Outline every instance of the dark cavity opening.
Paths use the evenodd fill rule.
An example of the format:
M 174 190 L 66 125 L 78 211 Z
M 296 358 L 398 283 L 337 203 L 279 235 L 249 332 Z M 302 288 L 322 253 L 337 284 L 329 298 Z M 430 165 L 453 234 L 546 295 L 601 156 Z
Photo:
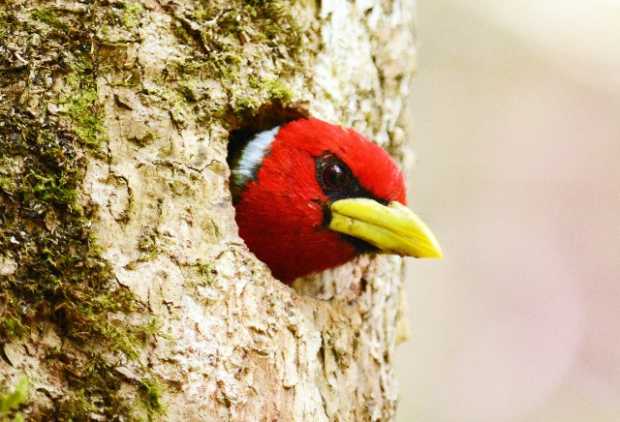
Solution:
M 227 162 L 230 169 L 234 168 L 240 156 L 243 149 L 252 138 L 256 134 L 298 119 L 307 118 L 310 116 L 307 103 L 300 102 L 291 104 L 284 105 L 278 101 L 263 103 L 259 109 L 252 113 L 247 113 L 239 118 L 233 125 L 234 128 L 230 131 L 229 140 L 227 147 Z M 239 193 L 234 191 L 232 183 L 230 184 L 234 202 Z

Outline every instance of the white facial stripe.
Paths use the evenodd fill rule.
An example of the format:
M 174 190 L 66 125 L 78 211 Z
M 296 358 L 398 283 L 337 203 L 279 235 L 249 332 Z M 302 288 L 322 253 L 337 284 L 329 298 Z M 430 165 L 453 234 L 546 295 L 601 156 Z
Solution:
M 258 133 L 248 143 L 243 150 L 239 160 L 235 169 L 232 170 L 233 180 L 234 184 L 238 186 L 243 186 L 254 177 L 256 171 L 261 164 L 264 158 L 270 151 L 271 146 L 281 126 L 278 126 L 272 129 Z

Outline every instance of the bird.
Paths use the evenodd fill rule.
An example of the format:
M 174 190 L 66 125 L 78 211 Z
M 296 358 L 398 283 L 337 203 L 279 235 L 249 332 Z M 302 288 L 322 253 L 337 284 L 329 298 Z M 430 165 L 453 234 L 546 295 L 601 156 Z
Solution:
M 239 234 L 249 249 L 269 267 L 274 277 L 289 285 L 297 278 L 341 265 L 364 253 L 382 253 L 421 258 L 441 258 L 443 254 L 436 237 L 422 220 L 406 206 L 406 191 L 403 173 L 385 150 L 356 131 L 312 117 L 301 117 L 251 134 L 230 159 L 230 186 Z

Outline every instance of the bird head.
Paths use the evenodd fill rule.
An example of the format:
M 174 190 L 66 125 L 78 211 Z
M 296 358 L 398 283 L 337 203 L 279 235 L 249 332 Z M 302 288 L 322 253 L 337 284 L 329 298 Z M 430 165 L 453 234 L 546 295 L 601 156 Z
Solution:
M 368 252 L 391 253 L 408 256 L 434 258 L 442 256 L 439 244 L 427 226 L 406 206 L 406 191 L 402 173 L 391 158 L 385 151 L 356 132 L 313 118 L 301 118 L 253 135 L 231 162 L 231 185 L 240 235 L 254 254 L 269 266 L 275 277 L 288 284 L 298 277 L 343 264 L 359 254 Z

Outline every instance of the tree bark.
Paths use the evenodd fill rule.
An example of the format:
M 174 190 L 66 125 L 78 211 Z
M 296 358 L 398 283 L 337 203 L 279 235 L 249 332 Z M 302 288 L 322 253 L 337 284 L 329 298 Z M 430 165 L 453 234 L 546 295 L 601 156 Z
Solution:
M 378 142 L 402 162 L 409 162 L 401 116 L 413 67 L 413 0 L 300 1 L 258 0 L 14 1 L 0 1 L 0 417 L 22 416 L 25 420 L 318 421 L 390 420 L 394 416 L 397 394 L 392 363 L 394 347 L 404 330 L 401 283 L 403 269 L 400 257 L 365 256 L 337 269 L 296 281 L 291 289 L 270 276 L 269 270 L 247 250 L 237 232 L 228 184 L 227 145 L 229 131 L 242 126 L 264 103 L 307 104 L 313 116 L 354 128 Z

